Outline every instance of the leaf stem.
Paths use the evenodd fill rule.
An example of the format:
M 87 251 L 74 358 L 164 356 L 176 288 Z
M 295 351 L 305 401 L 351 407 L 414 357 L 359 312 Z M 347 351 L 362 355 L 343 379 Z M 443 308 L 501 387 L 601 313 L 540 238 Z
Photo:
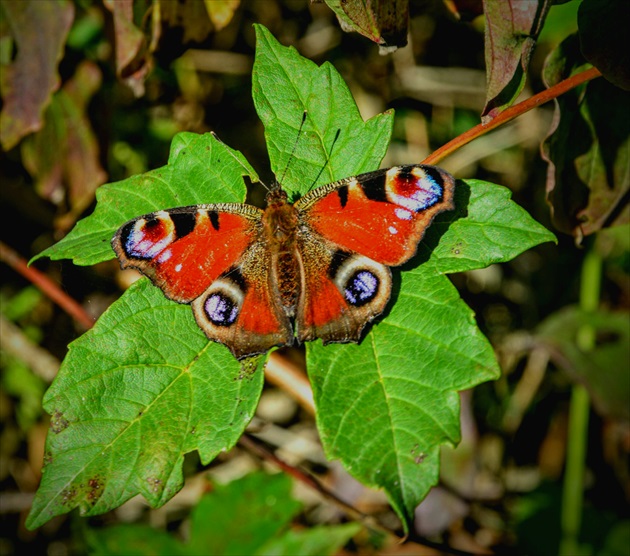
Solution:
M 567 456 L 562 497 L 560 554 L 579 554 L 579 536 L 582 518 L 584 490 L 585 460 L 586 457 L 590 403 L 588 391 L 582 384 L 575 384 L 572 389 L 569 414 Z M 593 247 L 592 241 L 583 263 L 581 277 L 580 306 L 583 311 L 590 312 L 597 310 L 599 303 L 601 281 L 602 259 Z M 591 351 L 595 346 L 595 328 L 587 323 L 578 332 L 576 340 L 577 346 L 582 352 Z
M 583 83 L 601 76 L 601 72 L 597 68 L 593 67 L 589 69 L 572 76 L 558 83 L 523 101 L 508 108 L 486 123 L 481 123 L 456 137 L 432 153 L 424 159 L 423 164 L 436 164 L 466 144 L 532 109 L 537 107 L 561 95 Z

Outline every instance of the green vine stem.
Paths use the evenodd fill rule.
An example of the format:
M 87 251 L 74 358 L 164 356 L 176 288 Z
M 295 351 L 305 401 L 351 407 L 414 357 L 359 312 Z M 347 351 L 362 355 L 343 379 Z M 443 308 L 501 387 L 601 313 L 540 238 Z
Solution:
M 579 545 L 579 536 L 581 525 L 583 505 L 583 493 L 590 404 L 588 392 L 582 384 L 575 384 L 572 389 L 569 414 L 567 450 L 561 513 L 561 538 L 559 555 L 580 554 Z M 602 266 L 602 260 L 591 241 L 582 266 L 580 296 L 580 308 L 586 312 L 593 312 L 598 309 L 599 303 Z M 587 323 L 578 331 L 576 342 L 579 349 L 585 353 L 595 348 L 595 328 Z

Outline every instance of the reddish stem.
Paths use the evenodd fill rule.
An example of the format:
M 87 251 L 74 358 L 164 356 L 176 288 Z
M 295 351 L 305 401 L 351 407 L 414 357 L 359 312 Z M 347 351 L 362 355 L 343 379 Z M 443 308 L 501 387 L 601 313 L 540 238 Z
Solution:
M 89 330 L 94 324 L 94 319 L 86 312 L 82 306 L 60 289 L 58 285 L 47 276 L 33 267 L 29 267 L 25 259 L 21 257 L 12 249 L 2 242 L 0 242 L 0 260 L 4 262 L 36 286 L 48 297 L 62 308 L 67 313 L 84 327 Z
M 487 123 L 481 123 L 458 136 L 429 155 L 422 163 L 426 164 L 436 164 L 464 145 L 524 113 L 545 103 L 588 81 L 601 76 L 601 72 L 597 68 L 593 67 L 566 79 L 547 89 L 519 103 L 508 108 Z

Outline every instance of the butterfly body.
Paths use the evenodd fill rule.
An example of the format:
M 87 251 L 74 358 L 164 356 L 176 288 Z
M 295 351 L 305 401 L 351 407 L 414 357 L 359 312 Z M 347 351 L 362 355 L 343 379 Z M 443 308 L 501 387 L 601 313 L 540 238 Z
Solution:
M 272 347 L 321 338 L 324 343 L 358 341 L 366 324 L 383 312 L 391 294 L 391 266 L 401 265 L 413 256 L 426 229 L 436 214 L 453 208 L 454 179 L 440 168 L 413 165 L 391 168 L 341 180 L 315 189 L 292 204 L 279 186 L 268 193 L 266 210 L 243 204 L 209 204 L 158 211 L 129 221 L 120 228 L 111 242 L 122 267 L 136 268 L 149 277 L 170 299 L 191 305 L 198 324 L 210 339 L 225 344 L 238 359 L 267 351 Z

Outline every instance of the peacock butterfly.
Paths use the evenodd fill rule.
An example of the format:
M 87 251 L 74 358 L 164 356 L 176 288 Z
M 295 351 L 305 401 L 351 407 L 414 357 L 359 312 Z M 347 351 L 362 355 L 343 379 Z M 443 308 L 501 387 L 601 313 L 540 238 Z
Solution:
M 423 165 L 408 165 L 379 170 L 344 179 L 316 188 L 291 204 L 285 191 L 278 185 L 267 194 L 265 210 L 246 204 L 206 204 L 157 211 L 131 220 L 120 227 L 111 241 L 122 268 L 135 268 L 151 279 L 170 300 L 191 304 L 196 321 L 209 339 L 226 345 L 237 359 L 263 353 L 272 347 L 321 338 L 323 342 L 358 342 L 366 324 L 382 313 L 390 297 L 392 285 L 390 266 L 399 266 L 413 257 L 427 228 L 438 213 L 454 208 L 455 179 L 441 168 Z

